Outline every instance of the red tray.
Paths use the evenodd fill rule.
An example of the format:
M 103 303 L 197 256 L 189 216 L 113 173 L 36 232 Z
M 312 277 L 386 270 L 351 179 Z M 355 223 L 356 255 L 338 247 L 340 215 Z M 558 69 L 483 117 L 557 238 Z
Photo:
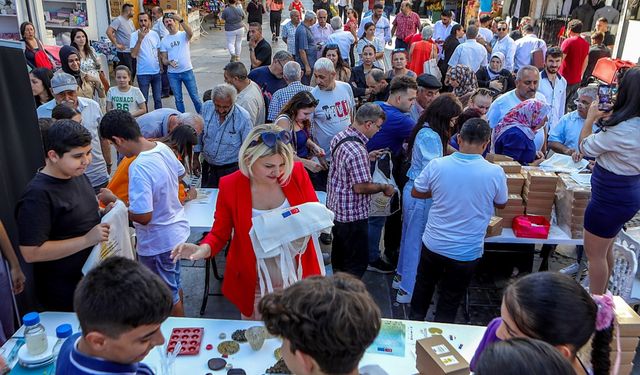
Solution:
M 169 339 L 167 347 L 167 352 L 172 352 L 179 341 L 182 345 L 179 355 L 195 355 L 199 354 L 204 333 L 204 328 L 192 328 L 189 327 L 185 328 L 174 328 Z

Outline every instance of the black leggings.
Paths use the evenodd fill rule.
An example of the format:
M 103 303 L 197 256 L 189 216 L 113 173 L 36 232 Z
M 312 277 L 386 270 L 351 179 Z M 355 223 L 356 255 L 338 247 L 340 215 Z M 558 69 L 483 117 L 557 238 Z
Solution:
M 279 37 L 280 35 L 280 27 L 282 15 L 282 11 L 278 11 L 271 11 L 270 14 L 270 28 L 273 36 Z

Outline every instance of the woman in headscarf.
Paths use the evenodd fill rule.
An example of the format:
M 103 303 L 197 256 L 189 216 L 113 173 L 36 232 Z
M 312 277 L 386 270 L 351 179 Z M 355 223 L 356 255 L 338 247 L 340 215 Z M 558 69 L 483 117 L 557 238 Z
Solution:
M 480 68 L 476 73 L 476 75 L 479 87 L 491 89 L 493 91 L 497 94 L 503 93 L 515 89 L 515 80 L 513 74 L 507 70 L 503 68 L 505 56 L 502 52 L 497 51 L 492 53 L 490 60 L 488 65 Z
M 500 154 L 512 157 L 516 161 L 523 165 L 537 165 L 544 160 L 544 154 L 537 150 L 534 140 L 536 132 L 544 126 L 547 120 L 547 116 L 550 111 L 551 107 L 542 101 L 535 99 L 529 99 L 520 103 L 510 111 L 506 115 L 494 130 L 493 138 L 494 152 Z
M 79 52 L 76 48 L 69 46 L 63 46 L 60 50 L 59 54 L 63 71 L 75 77 L 78 85 L 78 96 L 96 100 L 96 99 L 105 97 L 105 92 L 101 81 L 97 78 L 89 74 L 83 73 L 81 70 L 81 61 Z
M 445 79 L 445 85 L 451 87 L 453 92 L 465 107 L 466 106 L 470 96 L 478 87 L 477 79 L 472 69 L 465 65 L 459 64 L 450 68 L 447 73 Z
M 412 43 L 409 52 L 410 60 L 408 68 L 414 72 L 419 76 L 423 73 L 424 64 L 427 60 L 437 58 L 438 50 L 437 45 L 432 41 L 433 32 L 433 28 L 431 25 L 426 25 L 421 32 L 422 41 Z

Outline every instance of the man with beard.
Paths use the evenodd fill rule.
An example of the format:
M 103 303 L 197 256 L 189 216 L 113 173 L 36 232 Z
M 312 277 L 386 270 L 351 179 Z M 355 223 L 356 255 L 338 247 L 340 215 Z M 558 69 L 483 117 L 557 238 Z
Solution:
M 487 114 L 487 119 L 492 129 L 496 127 L 502 118 L 519 103 L 526 100 L 535 98 L 540 100 L 546 102 L 545 98 L 541 93 L 537 92 L 539 84 L 539 73 L 538 68 L 528 65 L 521 68 L 518 72 L 516 78 L 516 88 L 504 94 L 493 102 Z M 537 132 L 535 139 L 537 149 L 540 150 L 544 142 L 544 132 Z
M 538 92 L 545 96 L 546 101 L 552 108 L 549 114 L 546 129 L 553 128 L 564 114 L 565 110 L 567 82 L 565 78 L 558 73 L 559 68 L 562 62 L 562 51 L 557 47 L 553 47 L 547 51 L 545 59 L 545 68 L 540 74 L 540 80 Z

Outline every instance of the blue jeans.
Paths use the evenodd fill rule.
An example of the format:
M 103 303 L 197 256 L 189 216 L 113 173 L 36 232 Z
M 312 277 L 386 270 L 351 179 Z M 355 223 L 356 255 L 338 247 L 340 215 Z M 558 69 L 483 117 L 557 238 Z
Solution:
M 371 216 L 368 220 L 368 243 L 369 263 L 373 263 L 380 258 L 380 241 L 383 228 L 385 224 L 386 218 L 385 216 Z
M 161 96 L 162 84 L 161 73 L 155 74 L 138 74 L 137 77 L 139 87 L 144 97 L 147 102 L 147 111 L 150 112 L 149 103 L 149 86 L 151 86 L 153 97 L 154 109 L 158 109 L 162 108 Z
M 390 19 L 391 14 L 393 13 L 395 9 L 394 5 L 385 5 L 384 8 L 384 12 L 386 15 L 388 20 L 389 19 Z
M 191 70 L 179 73 L 173 73 L 169 72 L 168 75 L 170 86 L 174 96 L 176 108 L 179 112 L 184 113 L 185 111 L 182 92 L 182 84 L 184 83 L 185 86 L 197 113 L 201 112 L 202 103 L 198 93 L 195 76 Z

